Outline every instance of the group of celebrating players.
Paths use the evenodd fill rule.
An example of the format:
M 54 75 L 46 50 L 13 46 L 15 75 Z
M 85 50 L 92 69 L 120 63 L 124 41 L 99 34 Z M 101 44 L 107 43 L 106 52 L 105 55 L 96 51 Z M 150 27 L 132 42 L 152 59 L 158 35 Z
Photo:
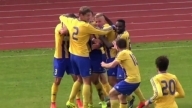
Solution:
M 93 108 L 92 95 L 92 84 L 94 85 L 98 93 L 100 100 L 100 104 L 102 108 L 106 108 L 110 106 L 112 108 L 133 108 L 134 99 L 133 92 L 139 98 L 140 102 L 137 108 L 149 107 L 150 104 L 155 103 L 155 108 L 177 108 L 177 105 L 175 101 L 175 97 L 184 97 L 184 92 L 181 85 L 174 74 L 167 73 L 167 69 L 169 64 L 169 59 L 165 56 L 161 56 L 156 59 L 156 66 L 159 73 L 150 80 L 154 91 L 154 96 L 153 96 L 147 100 L 144 97 L 139 86 L 141 82 L 141 79 L 138 64 L 136 58 L 131 51 L 131 45 L 128 31 L 126 31 L 126 22 L 122 19 L 117 20 L 115 25 L 108 17 L 101 13 L 94 15 L 91 9 L 87 5 L 79 8 L 79 15 L 77 16 L 74 14 L 67 14 L 59 16 L 60 22 L 55 29 L 55 42 L 54 67 L 54 72 L 55 80 L 52 86 L 51 93 L 51 108 L 56 108 L 56 97 L 60 83 L 65 72 L 71 75 L 74 82 L 71 91 L 69 98 L 66 104 L 67 108 Z M 82 91 L 83 103 L 81 102 L 80 97 Z M 76 99 L 77 107 L 75 101 Z

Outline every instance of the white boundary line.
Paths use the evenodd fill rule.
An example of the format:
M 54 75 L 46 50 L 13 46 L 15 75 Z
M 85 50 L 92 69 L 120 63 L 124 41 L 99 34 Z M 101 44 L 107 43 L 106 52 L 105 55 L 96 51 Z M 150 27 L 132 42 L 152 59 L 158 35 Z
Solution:
M 171 8 L 157 9 L 149 9 L 143 10 L 145 9 L 141 10 L 136 10 L 122 11 L 105 11 L 107 12 L 104 11 L 103 13 L 127 13 L 136 12 L 140 12 L 153 11 L 160 11 L 173 10 L 187 10 L 192 9 L 192 7 L 183 7 L 179 8 Z M 12 16 L 10 17 L 0 17 L 0 19 L 9 18 L 14 18 L 23 17 L 25 16 Z M 57 14 L 60 15 L 60 13 Z M 55 15 L 57 15 L 56 13 Z M 35 15 L 34 16 L 35 18 Z M 59 16 L 58 15 L 58 17 L 59 17 Z
M 138 49 L 140 48 L 136 49 L 138 48 L 134 49 L 133 50 L 133 51 L 137 51 L 148 50 L 153 50 L 166 49 L 179 48 L 185 48 L 192 47 L 192 46 L 174 46 L 172 47 L 160 47 L 152 48 L 148 48 Z M 0 58 L 4 58 L 17 57 L 26 57 L 39 56 L 45 56 L 54 55 L 52 54 L 44 54 L 44 51 L 42 54 L 38 54 L 24 55 L 10 56 L 0 56 Z M 51 48 L 50 49 L 51 51 Z M 43 49 L 42 48 L 42 50 L 43 50 Z
M 179 4 L 183 3 L 184 4 L 188 3 L 192 3 L 192 1 L 188 1 L 190 2 L 176 2 L 162 3 L 150 3 L 136 4 L 130 4 L 116 5 L 109 5 L 105 6 L 107 5 L 101 6 L 90 6 L 91 8 L 98 7 L 96 8 L 103 7 L 116 7 L 131 6 L 136 6 L 141 5 L 145 6 L 146 4 L 146 6 L 151 5 L 157 5 L 172 4 Z M 58 10 L 73 9 L 77 9 L 80 7 L 66 7 L 62 8 L 50 8 L 40 9 L 26 10 L 16 10 L 4 11 L 0 11 L 0 13 L 3 12 L 7 12 L 5 13 L 9 12 L 11 13 L 12 12 L 19 12 L 34 11 L 43 11 L 54 10 Z M 54 5 L 56 5 L 55 3 Z
M 29 6 L 34 5 L 45 5 L 48 4 L 46 5 L 53 4 L 55 5 L 56 4 L 61 4 L 72 3 L 87 2 L 96 2 L 101 1 L 99 2 L 112 1 L 110 0 L 96 0 L 88 1 L 90 0 L 84 1 L 86 0 L 82 1 L 75 1 L 65 2 L 61 2 L 47 3 L 35 3 L 31 4 L 33 3 L 25 4 L 21 4 L 7 5 L 1 5 L 0 7 L 16 6 L 26 6 L 31 5 Z M 129 4 L 129 6 L 133 6 L 131 5 L 135 6 L 142 5 L 148 5 L 161 4 L 165 4 L 180 3 L 191 3 L 192 1 L 184 1 L 180 2 L 168 2 L 164 3 L 166 2 L 162 2 L 154 3 L 155 2 L 151 3 L 143 3 L 133 4 Z
M 91 0 L 93 1 L 87 0 L 77 1 L 73 0 L 75 1 L 72 1 L 68 2 L 70 1 L 66 2 L 61 2 L 47 3 L 35 3 L 31 4 L 33 3 L 25 4 L 20 4 L 6 5 L 1 5 L 0 7 L 4 7 L 15 6 L 28 6 L 31 5 L 29 6 L 34 5 L 40 5 L 51 4 L 60 3 L 58 4 L 63 3 L 73 3 L 86 2 L 96 2 L 101 1 L 99 2 L 106 1 L 111 1 L 109 0 Z M 187 2 L 188 2 L 188 1 L 187 0 Z
M 141 38 L 150 37 L 162 37 L 174 35 L 191 35 L 192 37 L 192 32 L 190 33 L 186 33 L 176 34 L 172 33 L 174 34 L 166 34 L 152 35 L 148 35 L 136 36 L 130 37 L 133 38 L 138 38 L 143 37 Z M 35 37 L 48 36 L 52 36 L 55 34 L 42 34 L 41 36 L 37 35 L 28 35 L 14 36 L 8 36 L 0 37 L 1 38 L 16 38 L 29 37 Z
M 121 17 L 122 19 L 133 18 L 143 18 L 158 17 L 162 17 L 175 16 L 179 16 L 192 15 L 192 13 L 187 13 L 185 14 L 168 14 L 156 15 L 142 16 L 135 16 Z M 27 24 L 42 23 L 46 23 L 44 22 L 49 23 L 58 22 L 58 20 L 52 20 L 50 21 L 37 21 L 33 22 L 35 21 L 31 22 L 21 22 L 11 23 L 7 23 L 3 24 L 5 23 L 0 23 L 0 25 L 4 25 L 19 24 Z M 44 17 L 45 16 L 45 17 L 49 16 L 58 17 L 58 15 L 56 16 L 57 15 L 39 15 L 36 17 Z M 117 19 L 120 17 L 112 17 L 109 19 Z M 33 16 L 24 16 L 21 18 L 30 17 L 28 18 L 32 17 L 33 19 Z M 12 18 L 11 16 L 10 18 Z
M 153 28 L 139 29 L 129 29 L 129 31 L 137 31 L 140 30 L 138 31 L 152 30 L 162 30 L 167 29 L 165 30 L 170 29 L 180 29 L 187 28 L 191 28 L 192 26 L 181 26 L 179 27 L 165 27 L 157 28 Z M 46 27 L 44 28 L 33 28 L 23 29 L 19 29 L 5 30 L 0 30 L 0 32 L 5 31 L 20 31 L 33 30 L 47 30 L 56 28 L 54 27 Z

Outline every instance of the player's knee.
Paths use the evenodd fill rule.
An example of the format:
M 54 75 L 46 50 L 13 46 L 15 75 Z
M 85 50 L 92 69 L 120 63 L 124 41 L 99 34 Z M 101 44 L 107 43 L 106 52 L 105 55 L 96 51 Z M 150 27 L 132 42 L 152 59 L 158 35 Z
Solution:
M 113 88 L 112 88 L 109 93 L 109 98 L 111 99 L 115 99 L 119 96 L 118 95 L 117 91 Z
M 113 87 L 117 82 L 117 78 L 113 76 L 109 76 L 108 78 L 109 84 Z
M 78 75 L 76 77 L 77 79 L 75 80 L 81 83 L 83 83 L 82 77 Z
M 73 74 L 71 74 L 71 76 L 74 82 L 77 80 L 77 76 Z
M 122 95 L 118 95 L 118 97 L 121 103 L 127 103 L 127 97 L 128 96 L 124 95 L 120 94 Z
M 91 85 L 91 77 L 83 77 L 82 80 L 83 78 L 83 83 L 89 85 Z
M 55 78 L 55 81 L 54 82 L 56 85 L 60 85 L 62 78 Z

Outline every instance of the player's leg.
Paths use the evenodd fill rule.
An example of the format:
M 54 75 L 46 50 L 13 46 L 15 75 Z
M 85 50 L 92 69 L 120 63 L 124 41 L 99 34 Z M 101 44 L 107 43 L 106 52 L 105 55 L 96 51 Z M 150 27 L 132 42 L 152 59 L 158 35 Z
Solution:
M 66 68 L 66 72 L 69 76 L 70 74 L 74 82 L 76 81 L 78 77 L 77 77 L 73 71 L 72 66 L 69 58 L 68 60 L 68 64 Z M 78 93 L 76 95 L 76 102 L 79 108 L 81 108 L 83 104 L 82 103 L 80 97 L 81 93 L 81 89 L 79 89 Z
M 54 74 L 53 72 L 55 79 L 52 85 L 51 90 L 51 108 L 56 108 L 56 98 L 58 90 L 60 84 L 65 71 L 66 66 L 65 59 L 58 59 L 54 58 L 53 64 L 54 66 Z
M 117 67 L 113 67 L 115 68 L 108 69 L 107 72 L 109 84 L 113 87 L 117 82 L 117 77 L 116 79 L 117 73 Z M 109 58 L 111 59 L 107 59 L 107 63 L 111 62 L 115 59 L 113 58 Z
M 126 77 L 125 70 L 120 66 L 118 66 L 117 71 L 117 78 L 118 82 L 120 82 L 124 80 L 127 76 Z M 133 108 L 133 105 L 135 100 L 135 96 L 131 95 L 127 97 L 128 107 L 129 108 Z
M 91 73 L 90 69 L 91 67 L 90 62 L 90 58 L 88 57 L 81 57 L 73 55 L 74 57 L 74 59 L 76 63 L 81 76 L 83 81 L 83 87 L 82 91 L 83 99 L 83 108 L 88 108 L 88 106 L 90 102 L 90 98 L 92 94 L 91 93 Z
M 70 60 L 72 68 L 73 73 L 76 75 L 77 79 L 73 84 L 69 98 L 66 104 L 67 108 L 74 108 L 75 107 L 75 103 L 74 102 L 75 98 L 79 91 L 81 87 L 82 83 L 82 79 L 80 75 L 80 72 L 79 72 L 77 64 L 76 64 L 74 56 L 71 54 L 70 56 Z
M 114 87 L 116 91 L 117 91 L 122 95 L 119 95 L 120 104 L 120 108 L 127 108 L 128 107 L 127 102 L 127 96 L 130 97 L 131 97 L 131 94 L 138 88 L 140 83 L 129 83 L 125 81 L 120 81 L 119 83 L 114 86 L 116 87 Z
M 138 104 L 137 108 L 143 108 L 143 107 L 145 104 L 145 99 L 141 90 L 139 86 L 134 92 L 136 94 L 140 101 L 139 106 Z

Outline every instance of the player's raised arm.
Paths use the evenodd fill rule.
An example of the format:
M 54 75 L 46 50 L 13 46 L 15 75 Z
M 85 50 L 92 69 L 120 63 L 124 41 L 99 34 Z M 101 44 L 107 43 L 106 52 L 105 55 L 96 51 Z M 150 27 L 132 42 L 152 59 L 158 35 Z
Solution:
M 185 93 L 182 86 L 177 78 L 175 79 L 176 85 L 176 90 L 175 97 L 178 98 L 184 98 L 185 94 Z
M 163 96 L 162 89 L 160 84 L 154 76 L 153 79 L 152 77 L 150 81 L 153 88 L 154 94 L 150 99 L 149 101 L 152 103 L 153 102 L 158 98 Z
M 114 26 L 110 26 L 110 27 L 104 30 L 101 30 L 96 28 L 89 24 L 85 27 L 85 28 L 88 33 L 90 34 L 101 35 L 105 35 L 111 31 L 115 28 Z

